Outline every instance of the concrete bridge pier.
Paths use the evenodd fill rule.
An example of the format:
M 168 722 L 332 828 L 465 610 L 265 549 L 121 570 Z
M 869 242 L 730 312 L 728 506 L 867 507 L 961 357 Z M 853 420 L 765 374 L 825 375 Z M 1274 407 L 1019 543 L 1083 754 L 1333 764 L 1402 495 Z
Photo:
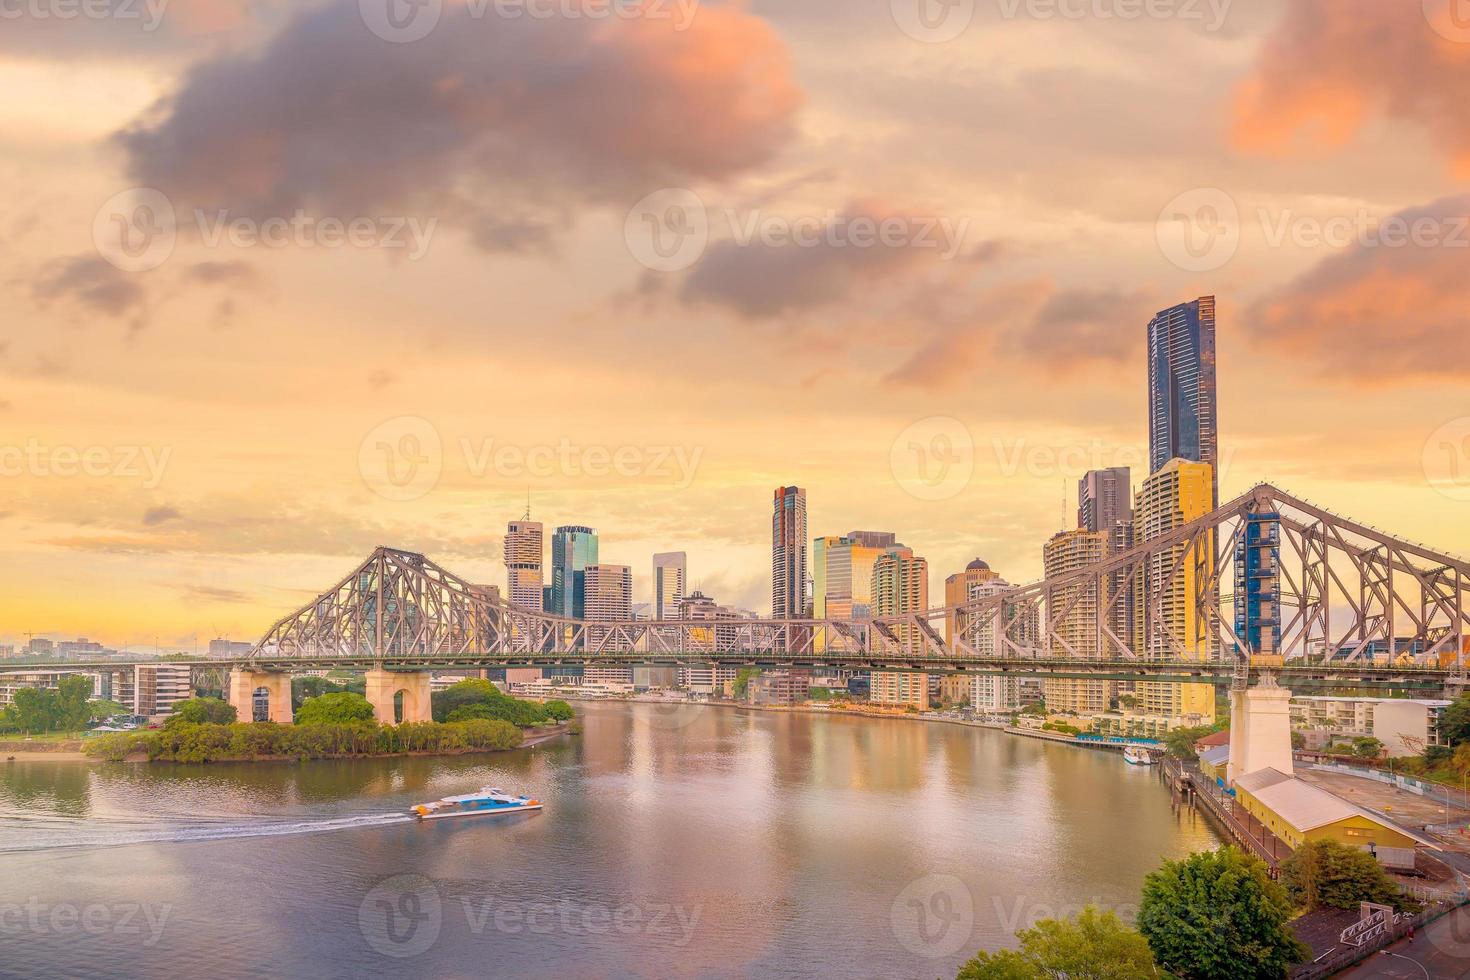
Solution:
M 268 694 L 268 720 L 289 725 L 293 719 L 291 683 L 291 675 L 285 672 L 236 669 L 229 673 L 226 699 L 237 709 L 237 721 L 252 722 L 255 692 L 263 688 Z
M 376 719 L 383 724 L 431 721 L 430 673 L 426 671 L 398 672 L 376 668 L 366 672 L 366 698 L 373 707 Z M 397 703 L 399 694 L 402 694 L 400 711 Z
M 1273 674 L 1265 674 L 1257 687 L 1231 691 L 1230 751 L 1227 769 L 1227 780 L 1232 785 L 1238 777 L 1265 768 L 1273 768 L 1289 776 L 1294 774 L 1290 730 L 1290 690 L 1278 686 Z

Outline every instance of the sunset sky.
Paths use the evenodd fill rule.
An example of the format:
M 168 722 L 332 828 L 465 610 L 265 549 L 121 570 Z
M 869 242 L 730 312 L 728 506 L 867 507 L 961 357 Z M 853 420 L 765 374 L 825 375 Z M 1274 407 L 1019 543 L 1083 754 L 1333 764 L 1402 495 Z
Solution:
M 595 0 L 428 0 L 405 29 L 380 0 L 94 0 L 106 16 L 59 18 L 57 0 L 0 5 L 0 371 L 0 640 L 86 635 L 115 646 L 190 648 L 218 635 L 251 640 L 384 543 L 420 551 L 474 580 L 504 585 L 501 536 L 530 500 L 533 519 L 598 527 L 603 560 L 633 566 L 636 602 L 649 599 L 652 552 L 686 549 L 692 585 L 729 604 L 769 611 L 771 491 L 781 483 L 806 486 L 812 535 L 889 529 L 931 562 L 931 595 L 977 554 L 1015 583 L 1039 577 L 1042 542 L 1075 518 L 1076 478 L 1095 465 L 1146 465 L 1144 328 L 1154 311 L 1207 293 L 1218 296 L 1222 497 L 1267 480 L 1321 505 L 1456 554 L 1470 552 L 1470 25 L 1429 0 L 1027 0 L 653 0 L 607 6 Z

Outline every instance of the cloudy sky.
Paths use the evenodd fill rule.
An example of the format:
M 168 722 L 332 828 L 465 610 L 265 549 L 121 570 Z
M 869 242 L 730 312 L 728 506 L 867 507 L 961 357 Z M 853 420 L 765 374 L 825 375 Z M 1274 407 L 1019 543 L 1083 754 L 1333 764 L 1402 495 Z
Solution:
M 383 543 L 423 551 L 478 582 L 504 583 L 500 536 L 530 498 L 535 519 L 599 527 L 604 560 L 633 565 L 637 598 L 647 599 L 652 551 L 688 550 L 692 583 L 724 602 L 769 609 L 769 503 L 779 483 L 808 487 L 812 534 L 889 529 L 930 560 L 934 586 L 978 554 L 1015 582 L 1038 576 L 1042 541 L 1072 519 L 1077 476 L 1095 465 L 1145 465 L 1144 327 L 1153 311 L 1209 292 L 1218 296 L 1223 495 L 1268 480 L 1333 509 L 1453 552 L 1470 553 L 1470 24 L 1431 0 L 1083 0 L 305 0 L 12 0 L 0 4 L 0 365 L 0 637 L 88 635 L 115 645 L 183 647 L 219 634 L 252 639 Z

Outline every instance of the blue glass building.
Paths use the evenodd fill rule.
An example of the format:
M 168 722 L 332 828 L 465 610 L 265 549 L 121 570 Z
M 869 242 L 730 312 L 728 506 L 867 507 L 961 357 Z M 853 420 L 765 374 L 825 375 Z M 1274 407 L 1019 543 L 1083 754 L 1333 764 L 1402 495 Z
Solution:
M 581 619 L 585 614 L 585 567 L 598 562 L 598 537 L 595 529 L 583 526 L 562 526 L 555 529 L 552 539 L 552 570 L 551 601 L 545 611 L 558 615 Z
M 1213 295 L 1160 311 L 1148 324 L 1150 473 L 1158 472 L 1172 458 L 1210 464 L 1215 471 L 1214 502 L 1218 505 L 1219 464 L 1216 371 L 1216 309 Z

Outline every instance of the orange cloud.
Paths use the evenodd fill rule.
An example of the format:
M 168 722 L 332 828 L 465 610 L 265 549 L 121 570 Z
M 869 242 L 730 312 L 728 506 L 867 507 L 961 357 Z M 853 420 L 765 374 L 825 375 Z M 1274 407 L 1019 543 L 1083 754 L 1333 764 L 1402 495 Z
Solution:
M 1464 311 L 1470 303 L 1470 281 L 1464 273 L 1470 254 L 1470 196 L 1460 196 L 1403 212 L 1389 220 L 1397 227 L 1427 229 L 1420 244 L 1382 233 L 1326 260 L 1306 274 L 1265 296 L 1248 311 L 1248 326 L 1260 340 L 1300 359 L 1300 363 L 1321 374 L 1368 383 L 1394 383 L 1420 379 L 1452 379 L 1470 376 L 1470 334 L 1464 329 Z
M 1470 175 L 1470 30 L 1459 41 L 1450 21 L 1439 22 L 1433 4 L 1427 12 L 1421 3 L 1374 0 L 1295 0 L 1274 33 L 1266 40 L 1253 73 L 1237 89 L 1234 106 L 1233 141 L 1242 150 L 1265 153 L 1290 151 L 1307 142 L 1341 147 L 1375 116 L 1422 126 L 1448 153 L 1457 175 Z M 1449 18 L 1449 0 L 1445 0 L 1443 17 Z

